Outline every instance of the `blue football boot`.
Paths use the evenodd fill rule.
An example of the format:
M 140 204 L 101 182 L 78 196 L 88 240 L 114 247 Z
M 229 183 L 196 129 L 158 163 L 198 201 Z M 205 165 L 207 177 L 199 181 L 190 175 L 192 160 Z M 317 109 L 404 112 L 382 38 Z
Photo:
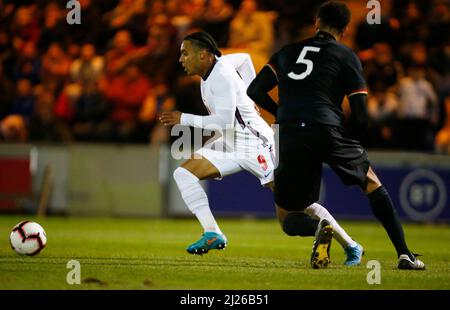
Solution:
M 362 257 L 364 254 L 364 250 L 362 246 L 358 243 L 355 244 L 357 245 L 351 246 L 347 246 L 344 250 L 344 251 L 346 255 L 346 259 L 344 263 L 345 266 L 355 266 L 360 264 L 362 259 Z
M 187 252 L 191 254 L 195 254 L 200 255 L 208 253 L 209 250 L 216 249 L 220 250 L 225 248 L 227 244 L 227 240 L 225 236 L 214 232 L 205 232 L 199 240 L 192 244 L 187 248 Z

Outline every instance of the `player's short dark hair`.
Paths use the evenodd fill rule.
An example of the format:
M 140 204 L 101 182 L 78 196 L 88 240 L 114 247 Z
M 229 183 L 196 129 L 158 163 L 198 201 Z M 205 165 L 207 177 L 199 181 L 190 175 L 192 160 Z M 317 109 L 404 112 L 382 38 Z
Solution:
M 220 51 L 216 41 L 215 40 L 209 33 L 202 31 L 198 32 L 195 32 L 190 34 L 183 39 L 191 42 L 198 47 L 207 49 L 208 51 L 217 56 L 221 58 L 222 54 Z
M 340 32 L 342 32 L 348 24 L 350 20 L 351 14 L 349 9 L 345 3 L 333 1 L 329 1 L 321 5 L 318 10 L 317 18 L 320 18 L 322 25 L 330 27 L 336 29 Z

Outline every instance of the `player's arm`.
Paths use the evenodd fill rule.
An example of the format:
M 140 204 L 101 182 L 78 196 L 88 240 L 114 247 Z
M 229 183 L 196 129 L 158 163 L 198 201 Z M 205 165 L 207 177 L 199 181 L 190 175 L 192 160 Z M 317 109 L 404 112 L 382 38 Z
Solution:
M 261 107 L 269 112 L 275 116 L 277 115 L 278 106 L 276 102 L 269 96 L 268 92 L 274 88 L 278 83 L 278 79 L 275 72 L 269 64 L 266 64 L 249 86 L 247 90 L 247 95 L 256 103 Z
M 244 83 L 247 88 L 254 78 L 255 78 L 256 74 L 250 55 L 245 53 L 236 53 L 234 54 L 230 54 L 222 56 L 233 66 L 240 76 L 244 82 Z
M 214 114 L 203 116 L 184 113 L 180 114 L 180 124 L 199 128 L 210 129 L 208 130 L 226 129 L 226 127 L 234 124 L 234 120 L 236 108 L 236 91 L 233 82 L 229 77 L 221 76 L 220 80 L 216 80 L 212 87 L 212 91 L 213 95 L 212 102 Z
M 348 56 L 344 65 L 343 75 L 343 80 L 345 84 L 347 97 L 349 101 L 351 109 L 351 114 L 350 118 L 351 126 L 351 135 L 360 140 L 366 131 L 369 119 L 367 103 L 367 87 L 363 75 L 361 62 L 357 56 L 352 51 Z
M 355 93 L 355 94 L 348 96 L 349 101 L 351 109 L 351 116 L 352 130 L 355 137 L 360 138 L 360 135 L 364 134 L 367 128 L 369 117 L 368 109 L 367 104 L 367 93 Z

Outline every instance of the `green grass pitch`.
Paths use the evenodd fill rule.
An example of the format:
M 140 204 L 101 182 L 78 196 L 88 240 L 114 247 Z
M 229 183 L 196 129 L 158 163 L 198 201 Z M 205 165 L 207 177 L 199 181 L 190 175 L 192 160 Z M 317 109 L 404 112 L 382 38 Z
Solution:
M 376 222 L 341 222 L 344 228 L 365 247 L 366 253 L 362 266 L 343 267 L 344 254 L 340 246 L 334 241 L 331 248 L 332 263 L 327 270 L 312 270 L 309 265 L 312 238 L 289 237 L 282 233 L 276 220 L 219 219 L 219 224 L 228 237 L 229 244 L 225 251 L 214 251 L 202 256 L 192 256 L 185 252 L 186 246 L 197 239 L 201 233 L 200 225 L 193 219 L 182 220 L 87 218 L 36 218 L 13 216 L 0 216 L 0 289 L 189 289 L 277 289 L 281 290 L 292 289 L 450 289 L 450 226 L 405 225 L 406 236 L 411 248 L 423 255 L 422 259 L 427 265 L 427 271 L 397 271 L 395 252 L 382 227 Z M 36 220 L 45 228 L 48 238 L 47 247 L 36 257 L 20 257 L 10 249 L 8 239 L 11 228 L 22 219 Z M 70 270 L 66 265 L 68 261 L 74 259 L 80 261 L 82 284 L 68 285 L 65 278 Z M 378 260 L 381 264 L 381 284 L 369 285 L 366 280 L 369 270 L 366 266 L 367 260 Z

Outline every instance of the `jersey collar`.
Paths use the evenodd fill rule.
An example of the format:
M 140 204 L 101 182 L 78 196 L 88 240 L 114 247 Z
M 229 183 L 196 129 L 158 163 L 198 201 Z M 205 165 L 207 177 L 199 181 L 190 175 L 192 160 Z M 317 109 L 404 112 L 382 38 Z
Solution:
M 204 76 L 202 76 L 203 81 L 206 81 L 209 76 L 211 73 L 217 62 L 217 59 L 215 59 L 215 60 L 211 66 L 210 67 L 208 71 L 206 72 Z
M 318 31 L 315 36 L 320 38 L 331 39 L 335 41 L 336 41 L 335 37 L 331 34 L 327 32 L 323 31 Z

